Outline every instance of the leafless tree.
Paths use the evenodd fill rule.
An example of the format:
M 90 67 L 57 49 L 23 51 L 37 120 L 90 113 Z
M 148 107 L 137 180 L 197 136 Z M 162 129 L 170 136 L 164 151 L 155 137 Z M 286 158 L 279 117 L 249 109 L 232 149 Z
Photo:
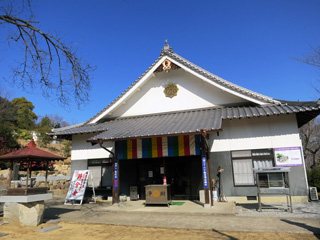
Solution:
M 317 48 L 312 48 L 312 50 L 311 54 L 308 55 L 302 59 L 302 63 L 303 62 L 314 67 L 318 68 L 320 71 L 320 47 L 315 47 Z M 316 86 L 315 88 L 318 93 L 320 94 L 320 87 L 318 87 Z
M 80 105 L 88 100 L 88 92 L 90 88 L 90 75 L 92 68 L 90 65 L 83 63 L 72 49 L 63 42 L 60 38 L 42 30 L 37 21 L 33 20 L 33 14 L 26 18 L 21 18 L 15 14 L 14 7 L 10 6 L 6 8 L 0 8 L 0 27 L 6 25 L 10 27 L 13 33 L 9 41 L 22 45 L 23 49 L 23 56 L 20 62 L 14 69 L 13 74 L 15 83 L 22 87 L 31 89 L 35 86 L 40 86 L 47 97 L 55 95 L 59 101 L 64 104 L 68 104 L 74 102 Z M 27 6 L 31 6 L 30 1 L 27 1 Z M 2 3 L 7 1 L 1 1 L 0 4 Z
M 300 133 L 303 144 L 304 152 L 307 167 L 313 168 L 315 167 L 319 164 L 320 158 L 320 123 L 317 123 L 316 119 L 313 120 L 309 122 L 301 128 L 300 129 Z

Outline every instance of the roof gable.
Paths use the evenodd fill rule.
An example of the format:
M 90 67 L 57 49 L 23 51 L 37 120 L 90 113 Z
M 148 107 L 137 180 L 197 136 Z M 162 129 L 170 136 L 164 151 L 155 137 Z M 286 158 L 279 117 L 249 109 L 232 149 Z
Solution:
M 140 90 L 141 86 L 144 84 L 154 76 L 154 72 L 158 71 L 161 66 L 165 61 L 169 60 L 175 67 L 181 68 L 185 71 L 207 83 L 227 93 L 240 98 L 258 105 L 261 105 L 278 103 L 280 102 L 269 97 L 254 92 L 229 82 L 207 71 L 185 59 L 172 51 L 172 49 L 166 44 L 160 55 L 152 65 L 134 82 L 117 98 L 96 115 L 86 123 L 96 123 L 109 115 L 111 111 L 115 110 L 117 108 L 134 94 L 135 92 Z

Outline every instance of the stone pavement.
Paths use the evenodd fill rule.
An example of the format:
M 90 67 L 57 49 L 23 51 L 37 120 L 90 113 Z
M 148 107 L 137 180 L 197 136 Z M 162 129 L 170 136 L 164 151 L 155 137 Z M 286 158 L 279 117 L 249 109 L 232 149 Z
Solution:
M 162 207 L 165 211 L 161 212 L 158 208 L 150 207 L 145 211 L 134 211 L 131 209 L 126 210 L 120 207 L 118 212 L 115 206 L 110 207 L 110 204 L 106 203 L 104 204 L 87 204 L 80 206 L 75 206 L 53 205 L 48 208 L 45 213 L 45 218 L 49 219 L 58 218 L 65 222 L 88 223 L 135 226 L 169 228 L 196 229 L 208 229 L 218 231 L 236 231 L 259 232 L 276 232 L 307 233 L 320 234 L 320 215 L 312 218 L 294 217 L 287 216 L 283 217 L 279 216 L 274 217 L 270 216 L 239 216 L 236 214 L 219 214 L 207 212 L 178 212 L 174 211 L 170 212 L 167 207 Z M 150 210 L 154 208 L 155 212 Z
M 99 208 L 99 210 L 111 212 L 150 212 L 159 213 L 157 212 L 166 213 L 187 213 L 210 214 L 222 214 L 227 215 L 229 214 L 234 215 L 236 212 L 236 207 L 235 202 L 215 202 L 213 207 L 204 207 L 201 205 L 191 201 L 184 201 L 186 200 L 178 201 L 173 201 L 174 204 L 170 205 L 170 207 L 158 205 L 150 205 L 146 207 L 143 199 L 138 201 L 128 201 L 120 203 L 116 205 L 108 205 Z

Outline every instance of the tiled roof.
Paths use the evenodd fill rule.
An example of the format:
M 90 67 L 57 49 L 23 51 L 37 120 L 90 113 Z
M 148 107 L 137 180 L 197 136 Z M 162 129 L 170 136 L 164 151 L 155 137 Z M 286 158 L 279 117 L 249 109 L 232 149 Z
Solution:
M 161 51 L 160 55 L 144 73 L 136 80 L 124 91 L 116 98 L 109 104 L 94 116 L 86 122 L 88 123 L 101 114 L 114 104 L 123 96 L 138 82 L 154 67 L 163 56 L 167 56 L 170 57 L 181 64 L 203 76 L 227 88 L 237 92 L 254 99 L 260 100 L 267 103 L 274 104 L 278 104 L 279 102 L 267 96 L 260 94 L 239 86 L 230 82 L 207 71 L 177 54 L 173 52 L 172 48 L 165 48 Z
M 222 118 L 225 119 L 238 119 L 243 118 L 260 117 L 267 116 L 284 114 L 299 113 L 304 112 L 319 111 L 320 107 L 319 105 L 317 106 L 301 106 L 295 105 L 297 106 L 283 105 L 267 105 L 267 106 L 245 107 L 240 107 L 224 108 L 222 112 Z
M 69 135 L 83 133 L 93 133 L 105 131 L 108 129 L 107 123 L 102 123 L 98 124 L 81 124 L 83 125 L 67 128 L 61 128 L 53 129 L 52 133 L 49 134 L 51 135 L 58 135 L 56 136 L 63 135 Z
M 223 120 L 249 118 L 296 113 L 302 116 L 301 114 L 307 114 L 308 117 L 298 118 L 298 124 L 302 125 L 306 119 L 311 119 L 318 115 L 320 111 L 320 105 L 309 106 L 297 105 L 293 106 L 284 104 L 282 105 L 255 106 L 215 108 L 211 108 L 173 112 L 139 116 L 131 117 L 118 118 L 114 120 L 103 123 L 90 125 L 90 124 L 62 131 L 58 131 L 53 134 L 58 135 L 65 135 L 85 133 L 96 132 L 98 134 L 89 140 L 95 141 L 99 139 L 108 140 L 128 138 L 153 136 L 182 134 L 187 133 L 196 133 L 203 129 L 203 130 L 212 131 L 221 129 L 222 123 Z
M 121 118 L 108 122 L 107 121 L 108 130 L 93 137 L 91 140 L 103 139 L 108 140 L 129 138 L 154 136 L 173 135 L 187 133 L 194 133 L 198 132 L 202 129 L 209 131 L 221 129 L 221 116 L 219 112 L 208 109 L 201 109 L 203 110 L 185 111 L 161 114 L 148 115 L 136 117 Z
M 62 157 L 57 155 L 50 152 L 48 152 L 38 148 L 33 140 L 28 143 L 26 147 L 4 155 L 0 156 L 0 160 L 20 159 L 29 160 L 56 160 L 65 159 Z

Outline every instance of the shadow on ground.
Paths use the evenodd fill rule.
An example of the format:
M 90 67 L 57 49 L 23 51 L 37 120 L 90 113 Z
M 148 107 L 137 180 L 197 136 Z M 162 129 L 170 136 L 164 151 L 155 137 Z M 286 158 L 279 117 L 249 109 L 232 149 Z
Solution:
M 232 236 L 222 232 L 215 229 L 212 229 L 213 232 L 217 233 L 222 236 L 225 237 L 227 237 L 227 239 L 232 240 L 237 240 L 239 239 Z
M 52 219 L 59 219 L 60 217 L 60 215 L 70 212 L 77 211 L 79 211 L 79 209 L 61 208 L 62 207 L 50 207 L 46 209 L 45 208 L 44 214 L 44 218 L 45 220 Z
M 244 204 L 238 203 L 235 205 L 238 206 L 242 207 L 246 209 L 252 210 L 256 210 L 258 208 L 258 204 L 256 203 L 250 203 L 246 204 L 248 203 Z
M 320 238 L 320 228 L 315 227 L 308 225 L 304 223 L 301 223 L 299 222 L 286 219 L 282 219 L 280 220 L 289 224 L 297 226 L 305 229 L 313 233 L 315 237 L 316 236 L 319 240 Z
M 283 204 L 266 204 L 262 203 L 261 208 L 264 209 L 278 210 L 282 211 L 286 211 L 287 209 L 285 205 Z M 254 210 L 258 211 L 258 203 L 246 203 L 242 204 L 237 203 L 236 206 L 238 206 L 248 210 Z

